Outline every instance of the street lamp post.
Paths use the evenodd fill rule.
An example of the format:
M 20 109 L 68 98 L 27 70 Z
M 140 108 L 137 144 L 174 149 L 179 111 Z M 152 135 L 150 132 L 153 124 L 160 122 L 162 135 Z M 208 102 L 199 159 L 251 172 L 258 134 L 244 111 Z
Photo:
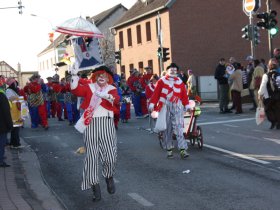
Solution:
M 57 66 L 57 57 L 56 53 L 55 38 L 52 42 L 52 45 L 54 53 L 54 63 L 55 69 L 54 69 L 57 74 L 58 69 Z M 39 16 L 35 14 L 30 14 L 31 16 L 36 17 L 42 18 L 48 21 L 51 26 L 52 30 L 54 29 L 52 22 L 47 18 Z

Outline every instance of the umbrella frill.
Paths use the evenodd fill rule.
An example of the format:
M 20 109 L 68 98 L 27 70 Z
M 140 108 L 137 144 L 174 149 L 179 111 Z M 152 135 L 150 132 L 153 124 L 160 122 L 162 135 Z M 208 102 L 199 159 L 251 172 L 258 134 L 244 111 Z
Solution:
M 66 34 L 77 36 L 84 36 L 91 37 L 102 38 L 104 37 L 102 33 L 100 31 L 95 25 L 95 24 L 90 22 L 86 20 L 81 17 L 77 17 L 79 18 L 73 18 L 66 21 L 59 26 L 58 25 L 56 31 L 61 33 Z

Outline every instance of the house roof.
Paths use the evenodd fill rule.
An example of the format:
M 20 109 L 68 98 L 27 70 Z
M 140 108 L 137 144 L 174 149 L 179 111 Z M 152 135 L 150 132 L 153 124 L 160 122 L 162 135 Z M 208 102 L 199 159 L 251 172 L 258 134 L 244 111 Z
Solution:
M 18 71 L 16 70 L 12 67 L 6 62 L 4 61 L 0 61 L 0 66 L 6 66 L 12 71 L 16 74 L 18 74 Z
M 64 40 L 67 35 L 65 34 L 60 34 L 54 41 L 54 42 L 49 44 L 43 51 L 38 54 L 38 56 L 39 56 L 45 53 L 54 48 L 54 46 L 58 47 L 59 44 L 63 41 L 64 41 Z
M 140 0 L 138 0 L 125 14 L 122 18 L 120 18 L 118 22 L 115 24 L 114 28 L 116 28 L 126 24 L 130 22 L 138 19 L 149 14 L 151 14 L 166 8 L 174 2 L 174 0 L 147 0 L 144 2 L 143 2 Z
M 124 8 L 126 10 L 128 9 L 121 4 L 119 4 L 115 6 L 96 15 L 90 18 L 90 19 L 94 21 L 94 22 L 97 27 L 112 14 L 117 10 L 121 8 Z M 54 44 L 52 43 L 47 46 L 43 51 L 38 54 L 38 56 L 39 56 L 52 49 L 53 49 L 54 45 L 57 47 L 62 41 L 64 41 L 66 34 L 61 34 L 54 40 Z
M 127 8 L 122 5 L 123 4 L 119 4 L 115 6 L 96 15 L 90 18 L 94 22 L 97 27 L 112 14 L 117 10 L 121 8 L 122 8 L 127 11 Z

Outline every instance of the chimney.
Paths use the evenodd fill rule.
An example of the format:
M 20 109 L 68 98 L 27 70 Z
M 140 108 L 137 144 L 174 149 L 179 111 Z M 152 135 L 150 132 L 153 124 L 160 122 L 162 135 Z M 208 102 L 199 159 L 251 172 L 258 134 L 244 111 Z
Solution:
M 23 87 L 22 80 L 21 66 L 21 65 L 19 62 L 17 65 L 18 76 L 17 80 L 18 79 L 19 86 L 22 87 Z

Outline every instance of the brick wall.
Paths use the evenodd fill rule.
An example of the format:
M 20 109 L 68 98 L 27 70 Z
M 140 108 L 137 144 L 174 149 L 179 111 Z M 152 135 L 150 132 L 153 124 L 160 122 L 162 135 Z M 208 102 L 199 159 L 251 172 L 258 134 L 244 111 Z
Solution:
M 242 1 L 232 0 L 199 1 L 195 0 L 177 0 L 168 11 L 161 12 L 161 17 L 163 33 L 163 46 L 170 48 L 171 60 L 165 63 L 164 68 L 171 62 L 175 62 L 184 70 L 191 68 L 197 76 L 208 75 L 213 75 L 214 71 L 219 59 L 223 57 L 227 60 L 232 56 L 245 65 L 246 63 L 245 58 L 251 54 L 250 46 L 250 42 L 241 38 L 242 34 L 241 30 L 245 25 L 249 23 L 249 18 L 244 13 L 242 7 Z M 126 76 L 129 77 L 129 65 L 132 64 L 138 69 L 138 62 L 143 62 L 144 66 L 148 65 L 148 60 L 153 60 L 154 73 L 159 73 L 159 65 L 157 55 L 158 41 L 156 35 L 156 20 L 157 14 L 143 18 L 117 29 L 117 35 L 115 36 L 116 48 L 118 50 L 119 42 L 118 32 L 123 31 L 124 48 L 121 49 L 122 55 L 122 65 L 125 66 Z M 269 58 L 267 32 L 261 29 L 261 43 L 256 48 L 255 52 L 256 58 L 264 58 L 267 62 Z M 145 24 L 147 21 L 151 21 L 152 40 L 147 42 Z M 136 26 L 141 24 L 142 43 L 137 45 L 136 30 Z M 132 31 L 132 46 L 128 48 L 127 39 L 127 30 L 129 27 Z M 271 5 L 278 13 L 280 17 L 280 1 L 274 0 Z M 273 39 L 274 47 L 280 47 L 280 32 L 277 37 Z M 266 10 L 266 2 L 262 2 L 262 6 L 258 12 L 262 12 Z M 120 72 L 120 65 L 117 65 L 117 71 Z M 255 22 L 259 20 L 254 19 Z

